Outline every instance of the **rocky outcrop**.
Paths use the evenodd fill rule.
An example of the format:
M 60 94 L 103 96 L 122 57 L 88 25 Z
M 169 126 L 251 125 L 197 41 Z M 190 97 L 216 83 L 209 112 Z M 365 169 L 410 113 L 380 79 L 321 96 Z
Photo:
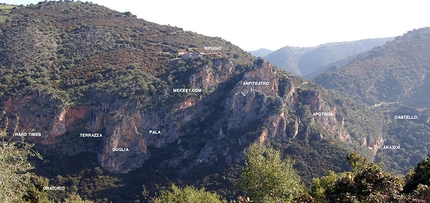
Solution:
M 66 131 L 66 117 L 67 112 L 64 108 L 61 100 L 52 95 L 49 95 L 38 92 L 32 92 L 27 95 L 18 97 L 10 98 L 3 102 L 2 107 L 6 114 L 11 120 L 9 132 L 10 132 L 9 136 L 16 132 L 23 135 L 27 134 L 28 139 L 46 144 L 50 144 L 55 143 L 57 137 L 65 133 Z M 29 133 L 38 133 L 34 136 L 30 136 Z M 16 126 L 17 122 L 19 126 Z
M 362 142 L 363 146 L 368 146 L 368 147 L 372 152 L 374 158 L 376 156 L 378 151 L 381 149 L 384 144 L 384 140 L 383 140 L 382 136 L 380 136 L 376 138 L 368 136 L 362 139 L 364 140 Z
M 291 119 L 286 112 L 291 111 L 297 111 L 296 106 L 297 102 L 310 106 L 311 113 L 333 113 L 329 116 L 312 116 L 312 123 L 320 125 L 334 137 L 345 142 L 351 142 L 352 138 L 344 127 L 344 120 L 338 122 L 336 118 L 336 107 L 331 107 L 325 103 L 320 93 L 316 91 L 297 91 L 294 84 L 290 81 L 284 81 L 271 64 L 264 62 L 260 64 L 256 63 L 251 69 L 247 71 L 226 99 L 224 105 L 226 112 L 227 133 L 226 137 L 234 137 L 239 135 L 230 133 L 232 132 L 236 133 L 242 129 L 247 128 L 251 128 L 250 124 L 261 126 L 256 136 L 246 133 L 240 134 L 237 143 L 241 145 L 252 142 L 258 142 L 263 143 L 273 139 L 278 140 L 284 139 L 288 137 L 294 137 L 303 132 L 299 132 L 300 118 Z M 207 145 L 202 150 L 199 156 L 199 160 L 205 160 L 203 154 L 209 156 L 210 152 L 214 152 L 212 145 Z M 326 138 L 320 133 L 314 135 L 315 139 L 321 141 Z
M 273 65 L 258 59 L 255 64 L 240 75 L 233 74 L 234 64 L 228 60 L 216 60 L 209 64 L 200 66 L 189 77 L 189 82 L 186 86 L 192 88 L 201 88 L 208 92 L 187 96 L 173 104 L 153 110 L 142 108 L 140 100 L 127 100 L 115 98 L 102 93 L 93 93 L 93 99 L 89 104 L 71 107 L 66 107 L 62 100 L 48 94 L 35 93 L 20 97 L 9 98 L 1 106 L 10 115 L 17 115 L 20 119 L 20 129 L 32 129 L 41 133 L 41 137 L 32 137 L 31 140 L 45 144 L 55 144 L 58 137 L 68 132 L 79 138 L 79 133 L 102 133 L 102 145 L 98 151 L 98 160 L 101 166 L 114 173 L 125 173 L 143 166 L 147 160 L 154 156 L 149 148 L 161 148 L 176 144 L 181 154 L 175 155 L 160 164 L 165 167 L 178 167 L 183 160 L 194 159 L 192 166 L 200 164 L 212 164 L 222 159 L 229 163 L 238 162 L 244 157 L 234 151 L 236 147 L 246 148 L 250 143 L 293 138 L 305 133 L 312 133 L 311 139 L 321 141 L 325 139 L 323 132 L 310 132 L 309 127 L 303 128 L 303 120 L 310 119 L 310 124 L 320 126 L 333 137 L 346 142 L 351 142 L 351 138 L 344 126 L 344 119 L 337 115 L 337 107 L 328 105 L 324 100 L 323 94 L 318 91 L 297 88 L 307 83 L 296 84 L 284 73 L 279 72 Z M 181 138 L 194 132 L 201 132 L 205 138 Z M 209 122 L 213 124 L 203 128 L 195 124 L 208 119 L 217 119 Z M 299 105 L 309 106 L 310 118 L 306 118 L 307 115 Z M 231 89 L 216 90 L 220 85 L 230 83 Z M 223 101 L 214 105 L 222 111 L 207 108 L 213 104 L 213 100 Z M 377 147 L 379 142 L 365 142 L 372 147 Z M 189 143 L 198 142 L 204 143 L 200 148 Z M 237 78 L 235 83 L 231 82 L 233 76 Z M 184 128 L 187 124 L 195 127 Z
M 348 132 L 344 128 L 344 122 L 343 118 L 339 117 L 337 114 L 337 110 L 336 106 L 331 106 L 326 104 L 322 97 L 321 93 L 317 91 L 309 90 L 299 92 L 297 95 L 297 101 L 304 105 L 310 105 L 310 113 L 312 117 L 311 123 L 318 123 L 322 125 L 324 129 L 328 131 L 332 136 L 341 140 L 345 142 L 351 142 L 351 137 Z M 340 118 L 340 122 L 339 123 L 338 118 Z
M 109 122 L 114 122 L 107 126 L 106 133 L 107 135 L 104 139 L 103 151 L 99 155 L 99 163 L 106 169 L 112 172 L 121 173 L 125 173 L 133 169 L 140 167 L 146 159 L 148 159 L 150 155 L 147 149 L 147 144 L 145 138 L 139 130 L 142 122 L 139 112 L 134 112 L 132 113 L 120 111 L 124 109 L 120 109 L 116 114 L 109 118 Z
M 189 81 L 190 87 L 196 87 L 206 89 L 217 85 L 220 83 L 224 82 L 228 79 L 229 79 L 232 73 L 234 66 L 234 65 L 231 61 L 227 60 L 215 60 L 210 64 L 203 65 L 198 68 L 195 73 L 194 73 L 189 77 Z

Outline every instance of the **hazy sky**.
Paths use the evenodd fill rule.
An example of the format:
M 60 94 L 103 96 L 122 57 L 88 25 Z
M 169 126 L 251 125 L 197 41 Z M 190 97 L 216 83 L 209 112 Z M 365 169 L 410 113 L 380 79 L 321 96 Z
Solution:
M 92 2 L 123 12 L 130 11 L 139 17 L 149 21 L 161 24 L 168 24 L 209 36 L 218 36 L 235 44 L 246 50 L 255 50 L 261 48 L 268 48 L 274 50 L 288 45 L 293 46 L 312 46 L 329 42 L 355 40 L 368 38 L 397 36 L 415 28 L 430 27 L 430 11 L 426 0 L 281 0 L 248 1 L 242 0 L 186 0 L 182 1 L 176 0 L 93 0 Z M 0 2 L 20 4 L 37 3 L 39 0 L 6 0 Z

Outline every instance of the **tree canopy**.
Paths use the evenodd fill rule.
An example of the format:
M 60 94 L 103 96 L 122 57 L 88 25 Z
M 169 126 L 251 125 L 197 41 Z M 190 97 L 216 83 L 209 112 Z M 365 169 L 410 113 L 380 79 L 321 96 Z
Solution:
M 303 192 L 303 188 L 300 182 L 300 178 L 294 169 L 292 160 L 288 158 L 282 160 L 280 152 L 271 147 L 267 147 L 262 144 L 257 143 L 250 146 L 246 152 L 246 159 L 245 168 L 242 174 L 242 180 L 240 187 L 246 195 L 250 197 L 255 202 L 268 202 L 291 201 L 296 196 L 297 196 Z
M 205 189 L 203 188 L 199 190 L 200 189 L 195 189 L 194 187 L 188 186 L 184 188 L 181 188 L 173 184 L 171 187 L 171 190 L 167 190 L 163 191 L 161 195 L 153 200 L 154 203 L 167 203 L 165 202 L 174 203 L 181 203 L 185 202 L 190 203 L 198 203 L 202 202 L 211 203 L 221 203 L 225 202 L 226 203 L 228 201 L 222 200 L 221 201 L 219 195 L 205 191 Z

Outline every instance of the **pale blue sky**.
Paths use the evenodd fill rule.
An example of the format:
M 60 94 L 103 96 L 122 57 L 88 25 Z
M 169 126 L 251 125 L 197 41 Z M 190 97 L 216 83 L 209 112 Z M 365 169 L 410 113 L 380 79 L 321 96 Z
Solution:
M 139 17 L 149 21 L 161 24 L 168 24 L 209 36 L 218 36 L 235 44 L 246 50 L 255 50 L 261 48 L 277 49 L 287 45 L 294 46 L 313 46 L 329 42 L 357 40 L 366 38 L 387 37 L 397 36 L 415 28 L 430 27 L 430 16 L 427 0 L 300 0 L 267 0 L 263 1 L 241 0 L 215 0 L 211 1 L 197 0 L 180 1 L 176 0 L 93 0 L 92 2 L 120 11 L 130 11 Z M 37 3 L 37 0 L 5 0 L 0 2 L 20 4 Z

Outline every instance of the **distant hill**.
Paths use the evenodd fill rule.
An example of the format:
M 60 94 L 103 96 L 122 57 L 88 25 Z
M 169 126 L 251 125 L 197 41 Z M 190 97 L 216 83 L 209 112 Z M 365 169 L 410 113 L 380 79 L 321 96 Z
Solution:
M 291 47 L 285 47 L 275 51 L 264 58 L 280 68 L 300 76 L 308 74 L 314 71 L 316 71 L 307 77 L 308 79 L 312 79 L 311 75 L 316 75 L 323 72 L 326 68 L 319 68 L 343 59 L 353 56 L 357 54 L 371 49 L 393 39 L 394 38 L 376 38 L 374 39 L 365 39 L 356 41 L 328 43 L 314 47 L 307 48 Z
M 330 63 L 326 65 L 324 65 L 320 67 L 305 75 L 304 76 L 306 79 L 311 80 L 320 74 L 328 70 L 333 69 L 337 67 L 343 66 L 347 64 L 358 55 L 354 55 L 342 59 L 335 62 Z
M 316 77 L 314 81 L 328 88 L 335 89 L 347 95 L 363 101 L 372 105 L 381 102 L 409 102 L 415 106 L 426 105 L 430 103 L 425 100 L 430 99 L 428 92 L 430 85 L 430 28 L 424 28 L 416 30 L 410 31 L 402 36 L 398 37 L 382 46 L 375 48 L 368 52 L 360 55 L 353 59 L 348 65 L 330 70 Z M 413 102 L 421 99 L 422 102 Z
M 298 63 L 298 67 L 301 71 L 303 75 L 305 75 L 317 69 L 322 66 L 335 62 L 339 60 L 353 56 L 357 54 L 371 49 L 375 47 L 383 44 L 393 39 L 394 38 L 377 38 L 375 39 L 367 39 L 355 41 L 345 42 L 328 43 L 323 45 L 319 46 L 315 49 L 302 55 Z
M 249 51 L 249 53 L 250 53 L 254 56 L 259 57 L 263 57 L 273 52 L 274 51 L 269 49 L 263 48 L 261 48 L 261 49 L 253 51 Z
M 430 28 L 422 28 L 408 32 L 381 46 L 375 48 L 354 58 L 347 65 L 334 66 L 327 71 L 315 77 L 314 81 L 327 88 L 333 89 L 346 96 L 369 105 L 374 109 L 380 109 L 384 117 L 383 126 L 384 131 L 383 136 L 383 147 L 378 151 L 375 161 L 382 162 L 387 170 L 398 173 L 406 173 L 411 165 L 415 164 L 429 153 L 430 137 Z M 376 120 L 373 118 L 364 118 L 368 120 Z M 399 147 L 393 149 L 392 146 Z
M 308 47 L 310 48 L 296 47 L 294 47 L 286 46 L 271 53 L 264 57 L 266 60 L 280 68 L 287 71 L 292 73 L 294 75 L 298 76 L 302 75 L 302 73 L 298 68 L 298 63 L 302 55 L 310 51 L 315 48 Z

